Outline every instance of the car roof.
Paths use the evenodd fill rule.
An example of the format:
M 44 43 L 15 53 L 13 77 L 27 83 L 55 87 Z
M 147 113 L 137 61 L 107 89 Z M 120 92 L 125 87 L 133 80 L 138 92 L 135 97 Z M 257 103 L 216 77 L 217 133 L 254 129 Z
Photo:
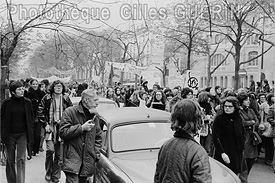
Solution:
M 116 103 L 116 102 L 110 99 L 108 99 L 103 97 L 99 97 L 99 102 L 102 103 L 106 102 L 107 103 Z M 77 103 L 80 102 L 81 98 L 82 97 L 70 97 L 70 101 L 71 99 L 72 103 L 76 103 L 77 101 Z
M 110 110 L 99 112 L 100 116 L 104 119 L 104 121 L 111 125 L 111 126 L 127 122 L 132 123 L 130 122 L 154 120 L 155 121 L 161 121 L 165 120 L 165 121 L 169 119 L 171 114 L 168 112 L 156 109 L 149 108 L 143 107 L 125 107 L 121 108 L 111 109 Z

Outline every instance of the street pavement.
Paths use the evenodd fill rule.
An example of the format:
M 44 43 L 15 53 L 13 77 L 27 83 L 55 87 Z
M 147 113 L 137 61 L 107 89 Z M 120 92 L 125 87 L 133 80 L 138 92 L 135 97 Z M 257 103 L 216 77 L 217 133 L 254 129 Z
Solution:
M 27 160 L 26 165 L 26 183 L 47 183 L 44 178 L 45 174 L 44 161 L 45 163 L 45 151 L 41 153 L 40 153 L 36 156 L 31 159 L 32 160 Z M 249 176 L 249 183 L 274 183 L 275 181 L 275 173 L 271 172 L 271 167 L 265 164 L 264 165 L 263 154 L 262 152 L 257 163 L 254 165 Z M 5 173 L 5 166 L 0 166 L 0 182 L 3 183 L 7 183 Z M 63 172 L 62 172 L 61 176 L 60 183 L 65 183 L 65 176 Z

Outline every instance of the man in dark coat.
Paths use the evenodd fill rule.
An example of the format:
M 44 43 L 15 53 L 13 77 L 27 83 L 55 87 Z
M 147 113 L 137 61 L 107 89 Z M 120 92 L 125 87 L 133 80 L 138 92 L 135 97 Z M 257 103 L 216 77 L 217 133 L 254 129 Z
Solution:
M 99 98 L 97 94 L 95 89 L 87 89 L 82 92 L 81 100 L 77 106 L 70 107 L 64 111 L 61 121 L 60 130 L 60 136 L 64 141 L 63 148 L 61 148 L 61 160 L 60 165 L 66 176 L 66 183 L 86 183 L 87 176 L 93 176 L 95 169 L 95 162 L 99 161 L 100 155 L 99 149 L 100 151 L 102 139 L 101 134 L 102 133 L 99 122 L 99 117 L 96 110 L 98 103 Z

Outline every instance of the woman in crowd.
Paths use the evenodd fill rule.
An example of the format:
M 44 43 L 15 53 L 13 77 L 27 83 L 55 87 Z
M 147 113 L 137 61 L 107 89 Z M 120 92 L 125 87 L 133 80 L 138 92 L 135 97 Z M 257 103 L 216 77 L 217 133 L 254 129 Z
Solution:
M 232 170 L 236 174 L 241 173 L 243 155 L 245 135 L 245 130 L 242 123 L 242 119 L 239 113 L 239 101 L 234 97 L 229 97 L 225 98 L 221 106 L 222 112 L 218 114 L 213 123 L 213 141 L 215 148 L 215 153 L 214 158 Z
M 242 171 L 241 176 L 242 177 L 246 180 L 247 180 L 249 174 L 252 167 L 255 162 L 255 160 L 258 156 L 258 150 L 257 145 L 254 141 L 254 136 L 253 132 L 258 128 L 259 122 L 257 117 L 254 112 L 249 106 L 250 106 L 250 102 L 249 95 L 245 92 L 240 92 L 237 97 L 240 103 L 240 115 L 242 119 L 246 132 L 245 133 L 245 139 L 244 156 L 247 167 L 247 171 Z
M 45 135 L 45 128 L 44 128 L 42 123 L 38 121 L 39 124 L 41 128 L 40 139 L 39 151 L 42 152 L 44 151 L 43 146 Z M 46 91 L 47 93 L 46 89 L 47 91 L 46 84 L 44 82 L 40 82 L 38 85 L 38 89 L 40 90 L 39 99 L 39 101 L 41 101 L 43 97 L 47 94 Z
M 203 90 L 198 96 L 198 102 L 204 113 L 203 124 L 200 135 L 200 144 L 205 148 L 207 153 L 212 155 L 211 143 L 212 139 L 212 124 L 215 114 L 215 112 L 210 103 L 211 98 L 211 94 L 208 92 L 204 92 Z
M 176 104 L 173 111 L 171 115 L 171 129 L 175 131 L 174 136 L 163 144 L 159 152 L 158 157 L 154 179 L 155 183 L 171 182 L 176 183 L 190 183 L 197 182 L 210 183 L 212 182 L 211 171 L 210 167 L 209 158 L 205 150 L 199 143 L 194 140 L 193 136 L 197 133 L 198 129 L 202 122 L 202 115 L 200 107 L 194 100 L 188 99 L 183 99 Z
M 258 95 L 258 94 L 262 92 L 262 87 L 261 82 L 257 81 L 256 84 L 257 84 L 255 93 Z
M 174 96 L 172 92 L 173 91 L 168 91 L 165 93 L 166 103 L 166 110 L 165 108 L 166 111 L 171 112 L 171 110 L 172 110 L 170 106 L 170 102 L 173 98 Z
M 181 92 L 181 98 L 183 99 L 187 98 L 188 99 L 193 99 L 193 90 L 187 87 L 185 88 L 183 88 Z
M 46 143 L 46 154 L 45 165 L 46 173 L 45 177 L 46 181 L 51 181 L 55 183 L 59 181 L 61 174 L 61 170 L 58 164 L 60 156 L 60 146 L 61 140 L 59 137 L 59 132 L 60 122 L 62 115 L 63 111 L 70 106 L 72 106 L 72 103 L 70 99 L 66 93 L 65 95 L 65 85 L 59 80 L 55 80 L 52 84 L 50 88 L 50 93 L 44 96 L 41 101 L 38 108 L 38 113 L 37 113 L 39 121 L 42 123 L 45 129 L 46 133 L 45 139 Z
M 38 106 L 42 98 L 41 97 L 41 92 L 38 87 L 38 80 L 34 79 L 31 79 L 29 83 L 30 85 L 30 87 L 25 97 L 31 100 L 34 114 L 35 119 L 34 124 L 34 143 L 29 145 L 28 146 L 28 156 L 27 158 L 28 160 L 32 158 L 32 156 L 37 156 L 35 155 L 39 153 L 40 142 L 41 132 L 41 123 L 38 122 L 37 114 Z
M 23 84 L 19 81 L 15 81 L 10 84 L 10 91 L 11 97 L 3 101 L 1 108 L 1 138 L 6 147 L 5 151 L 7 160 L 6 165 L 6 177 L 8 183 L 25 183 L 25 171 L 26 151 L 28 143 L 32 144 L 34 136 L 33 137 L 33 132 L 34 116 L 32 104 L 30 100 L 24 97 L 24 89 Z
M 140 103 L 140 99 L 139 92 L 141 91 L 136 91 L 138 90 L 134 91 L 129 100 L 128 105 L 127 103 L 128 106 L 126 107 L 139 107 Z
M 122 107 L 123 107 L 124 103 L 125 103 L 125 99 L 121 94 L 121 88 L 117 87 L 116 87 L 114 91 L 116 99 L 116 100 L 119 104 L 119 106 Z M 121 106 L 120 105 L 123 105 Z
M 120 106 L 119 101 L 118 103 L 117 97 L 114 92 L 114 89 L 112 88 L 108 88 L 106 92 L 106 98 L 109 99 L 110 99 L 116 102 L 118 106 Z
M 267 79 L 264 79 L 263 82 L 264 83 L 262 89 L 264 93 L 269 93 L 270 91 L 270 86 Z
M 249 92 L 253 92 L 254 94 L 255 90 L 255 82 L 252 78 L 250 81 L 250 83 Z
M 161 110 L 165 110 L 166 106 L 166 99 L 163 91 L 159 90 L 155 90 L 153 93 L 151 101 L 147 104 L 147 107 Z

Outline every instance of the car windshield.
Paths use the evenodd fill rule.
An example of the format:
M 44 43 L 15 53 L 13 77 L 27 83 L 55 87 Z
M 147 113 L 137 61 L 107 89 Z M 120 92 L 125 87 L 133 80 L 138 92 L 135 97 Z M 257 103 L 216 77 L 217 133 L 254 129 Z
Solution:
M 171 124 L 163 121 L 161 122 L 153 122 L 147 123 L 145 122 L 141 123 L 131 124 L 120 126 L 115 127 L 112 131 L 111 136 L 111 142 L 112 150 L 115 152 L 120 152 L 140 150 L 149 149 L 160 148 L 163 143 L 167 140 L 173 136 L 173 132 L 170 128 Z

